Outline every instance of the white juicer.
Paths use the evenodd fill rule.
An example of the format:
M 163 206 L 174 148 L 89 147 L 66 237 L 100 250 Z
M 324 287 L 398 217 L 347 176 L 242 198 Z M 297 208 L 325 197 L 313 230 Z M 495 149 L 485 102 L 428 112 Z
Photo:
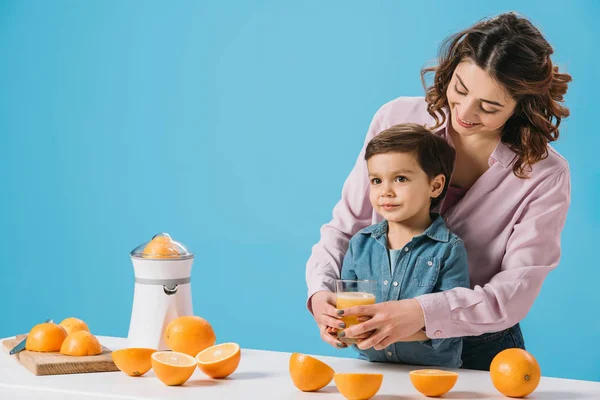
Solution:
M 181 316 L 193 315 L 191 288 L 191 269 L 194 257 L 181 243 L 173 241 L 169 235 L 164 232 L 154 236 L 152 240 L 135 248 L 130 254 L 134 269 L 135 281 L 133 305 L 128 335 L 129 347 L 141 347 L 159 350 L 167 350 L 164 335 L 165 328 L 173 320 Z

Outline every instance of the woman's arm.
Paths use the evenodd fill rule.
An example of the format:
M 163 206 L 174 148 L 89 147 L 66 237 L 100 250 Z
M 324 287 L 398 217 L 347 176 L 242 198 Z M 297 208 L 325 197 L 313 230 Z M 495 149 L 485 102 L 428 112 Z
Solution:
M 364 157 L 366 146 L 370 140 L 386 128 L 402 122 L 429 123 L 431 118 L 423 111 L 426 106 L 425 99 L 418 97 L 400 97 L 385 104 L 376 112 L 372 120 L 363 145 L 354 167 L 344 183 L 341 198 L 334 208 L 332 220 L 321 227 L 321 236 L 319 242 L 313 246 L 311 255 L 306 266 L 306 280 L 308 288 L 308 309 L 314 314 L 312 300 L 315 293 L 320 292 L 319 299 L 325 298 L 327 292 L 333 291 L 334 280 L 339 278 L 342 261 L 351 237 L 361 229 L 371 225 L 373 212 L 369 199 L 369 182 L 366 164 Z
M 314 294 L 321 291 L 334 291 L 334 281 L 339 278 L 343 258 L 347 250 L 350 238 L 361 229 L 370 225 L 372 217 L 372 207 L 368 197 L 369 186 L 368 173 L 364 157 L 366 146 L 370 140 L 378 134 L 382 129 L 383 106 L 375 115 L 370 125 L 363 147 L 360 152 L 354 167 L 344 183 L 340 200 L 333 209 L 333 217 L 331 221 L 323 226 L 320 231 L 321 236 L 319 242 L 313 246 L 311 255 L 306 266 L 306 281 L 308 288 L 308 300 L 307 305 L 310 311 L 313 312 L 311 301 Z
M 515 225 L 507 245 L 500 272 L 495 275 L 484 287 L 477 286 L 473 289 L 458 288 L 443 292 L 430 294 L 417 297 L 422 309 L 428 338 L 440 338 L 478 335 L 489 332 L 494 332 L 509 328 L 523 319 L 527 314 L 539 292 L 546 275 L 559 264 L 561 251 L 560 239 L 570 201 L 570 183 L 569 168 L 565 169 L 548 179 L 536 188 L 519 222 Z
M 438 293 L 427 294 L 412 299 L 348 308 L 342 315 L 363 315 L 371 318 L 367 321 L 347 329 L 347 336 L 358 336 L 377 329 L 393 327 L 392 339 L 399 341 L 426 327 L 428 337 L 434 339 L 478 335 L 489 332 L 496 332 L 511 327 L 524 318 L 534 301 L 548 272 L 556 267 L 560 258 L 560 237 L 570 202 L 570 180 L 568 167 L 536 188 L 531 200 L 509 239 L 502 265 L 502 271 L 497 274 L 483 287 L 476 287 L 472 290 L 460 287 Z M 376 350 L 389 344 L 383 341 L 374 346 Z M 371 345 L 365 341 L 358 347 Z M 394 321 L 403 321 L 399 325 Z

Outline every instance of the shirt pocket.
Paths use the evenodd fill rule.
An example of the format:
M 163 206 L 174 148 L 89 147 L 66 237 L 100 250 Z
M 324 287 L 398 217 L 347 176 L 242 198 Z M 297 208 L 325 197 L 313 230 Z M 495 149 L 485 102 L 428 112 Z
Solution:
M 427 287 L 434 286 L 437 282 L 439 274 L 440 266 L 440 259 L 436 257 L 418 256 L 416 260 L 412 276 L 412 284 L 416 286 L 423 287 Z

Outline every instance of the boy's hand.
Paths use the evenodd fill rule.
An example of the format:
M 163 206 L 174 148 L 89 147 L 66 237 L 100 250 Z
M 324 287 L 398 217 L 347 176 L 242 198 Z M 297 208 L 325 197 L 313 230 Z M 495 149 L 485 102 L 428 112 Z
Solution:
M 381 350 L 392 344 L 403 340 L 419 331 L 424 325 L 424 314 L 418 301 L 414 299 L 407 300 L 392 301 L 370 305 L 353 307 L 343 310 L 343 316 L 360 316 L 371 319 L 351 327 L 344 331 L 345 336 L 350 337 L 361 337 L 366 334 L 373 332 L 368 338 L 361 340 L 357 346 L 360 350 L 365 350 L 372 347 L 376 350 Z
M 346 327 L 337 315 L 337 310 L 334 306 L 335 302 L 335 293 L 325 291 L 321 291 L 314 294 L 311 299 L 313 314 L 321 334 L 321 338 L 327 343 L 337 348 L 344 348 L 348 346 L 340 341 L 336 338 L 337 329 L 342 329 Z

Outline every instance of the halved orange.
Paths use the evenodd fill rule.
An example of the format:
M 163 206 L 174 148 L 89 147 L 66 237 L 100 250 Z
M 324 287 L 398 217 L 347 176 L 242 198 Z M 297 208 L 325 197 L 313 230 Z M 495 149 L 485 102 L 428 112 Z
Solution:
M 26 349 L 30 351 L 47 352 L 58 352 L 60 349 L 64 341 L 68 335 L 65 329 L 61 326 L 52 322 L 50 323 L 42 323 L 34 326 L 28 334 L 26 342 Z
M 197 364 L 196 359 L 193 357 L 183 353 L 166 351 L 156 351 L 151 356 L 151 360 L 152 368 L 159 379 L 166 385 L 171 386 L 183 385 L 193 374 Z
M 179 251 L 176 246 L 172 242 L 170 236 L 166 235 L 157 235 L 147 244 L 143 251 L 144 256 L 148 258 L 171 258 L 179 256 Z
M 63 327 L 67 332 L 67 334 L 70 334 L 77 331 L 84 330 L 90 332 L 88 325 L 82 320 L 74 317 L 68 317 L 70 318 L 66 318 L 62 321 L 61 321 L 59 325 Z
M 432 369 L 423 369 L 417 370 L 410 371 L 410 376 L 411 382 L 417 391 L 418 391 L 426 396 L 433 397 L 438 397 L 443 395 L 453 388 L 458 378 L 458 374 L 454 372 Z
M 238 367 L 241 357 L 241 351 L 239 345 L 235 343 L 225 343 L 213 346 L 212 346 L 198 353 L 195 358 L 199 369 L 207 375 L 213 378 L 224 378 L 232 374 Z
M 97 338 L 89 332 L 81 330 L 69 334 L 63 342 L 60 351 L 61 354 L 73 356 L 88 356 L 97 355 L 102 353 L 102 347 Z
M 334 371 L 330 366 L 315 358 L 307 355 L 297 353 L 293 353 L 290 358 L 289 363 L 289 369 L 290 375 L 295 386 L 302 391 L 309 392 L 316 391 L 324 387 L 330 383 L 334 375 Z
M 383 380 L 383 374 L 353 373 L 336 373 L 334 376 L 334 380 L 337 387 L 341 394 L 348 400 L 366 400 L 371 398 L 376 395 L 380 388 Z
M 136 377 L 141 376 L 148 372 L 152 367 L 151 356 L 156 350 L 148 348 L 127 348 L 118 350 L 112 352 L 112 358 L 117 368 L 128 375 Z

